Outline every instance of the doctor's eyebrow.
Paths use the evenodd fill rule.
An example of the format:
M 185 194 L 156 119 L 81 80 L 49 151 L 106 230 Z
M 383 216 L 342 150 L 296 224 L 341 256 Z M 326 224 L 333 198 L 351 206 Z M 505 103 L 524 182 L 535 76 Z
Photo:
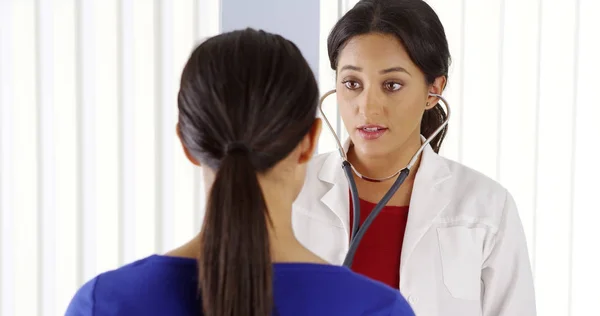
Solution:
M 405 68 L 401 67 L 397 66 L 399 67 L 393 67 L 385 69 L 379 71 L 380 74 L 385 74 L 393 72 L 403 72 L 409 75 L 410 76 L 412 76 Z M 340 69 L 340 73 L 341 72 L 345 70 L 350 70 L 362 72 L 360 71 L 364 70 L 360 67 L 355 66 L 351 65 L 345 65 Z

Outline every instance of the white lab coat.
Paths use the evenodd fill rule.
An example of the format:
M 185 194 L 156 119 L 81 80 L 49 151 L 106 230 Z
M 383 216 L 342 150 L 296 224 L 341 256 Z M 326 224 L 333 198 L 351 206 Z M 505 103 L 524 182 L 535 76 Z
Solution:
M 400 291 L 407 299 L 418 316 L 534 316 L 536 312 L 532 275 L 524 233 L 514 200 L 505 188 L 482 174 L 436 154 L 428 145 L 422 155 L 421 163 L 415 179 L 401 257 L 400 272 Z M 307 176 L 301 193 L 294 204 L 293 213 L 293 225 L 296 236 L 303 245 L 330 263 L 341 265 L 349 246 L 349 188 L 341 166 L 341 159 L 337 151 L 314 157 L 307 169 Z

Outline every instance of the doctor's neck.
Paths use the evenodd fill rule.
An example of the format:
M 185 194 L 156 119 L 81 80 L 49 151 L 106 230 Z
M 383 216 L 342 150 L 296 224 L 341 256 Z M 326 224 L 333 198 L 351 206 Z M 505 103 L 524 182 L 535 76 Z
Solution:
M 372 152 L 370 148 L 352 145 L 349 149 L 347 155 L 349 162 L 363 175 L 373 178 L 383 178 L 391 175 L 406 167 L 412 158 L 414 154 L 422 144 L 420 134 L 411 135 L 404 143 L 392 150 L 387 150 L 380 153 Z M 412 169 L 409 178 L 413 178 L 419 166 L 421 158 L 419 158 Z

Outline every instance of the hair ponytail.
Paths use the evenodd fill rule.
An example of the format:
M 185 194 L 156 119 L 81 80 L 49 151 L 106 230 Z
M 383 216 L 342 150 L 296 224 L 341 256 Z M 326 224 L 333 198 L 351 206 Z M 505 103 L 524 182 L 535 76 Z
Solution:
M 314 124 L 319 100 L 318 86 L 311 68 L 295 45 L 281 36 L 251 29 L 220 34 L 205 41 L 194 50 L 183 70 L 178 98 L 179 118 L 179 135 L 188 154 L 203 166 L 216 173 L 208 198 L 200 240 L 200 251 L 198 260 L 199 288 L 202 299 L 202 308 L 205 316 L 270 316 L 274 310 L 271 257 L 269 241 L 269 227 L 271 223 L 263 194 L 257 176 L 270 170 L 292 152 Z
M 436 104 L 433 108 L 424 112 L 421 123 L 421 128 L 420 132 L 424 137 L 429 138 L 444 122 L 447 118 L 447 114 L 444 110 L 440 104 Z M 447 124 L 442 130 L 430 143 L 430 145 L 435 153 L 439 153 L 442 144 L 448 129 Z
M 271 316 L 273 306 L 272 271 L 267 223 L 268 217 L 265 200 L 249 153 L 233 152 L 224 157 L 218 169 L 208 198 L 205 218 L 201 235 L 202 248 L 199 259 L 199 278 L 203 304 L 204 316 L 235 316 L 239 315 L 258 316 Z

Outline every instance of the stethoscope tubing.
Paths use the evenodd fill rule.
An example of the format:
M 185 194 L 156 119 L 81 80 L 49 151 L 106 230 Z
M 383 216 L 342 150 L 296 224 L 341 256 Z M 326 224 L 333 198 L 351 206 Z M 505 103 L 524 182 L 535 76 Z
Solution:
M 353 222 L 352 228 L 350 234 L 350 243 L 348 251 L 344 260 L 343 265 L 347 267 L 351 267 L 357 250 L 364 235 L 375 219 L 404 182 L 409 175 L 411 169 L 417 161 L 426 146 L 439 134 L 448 123 L 450 118 L 450 109 L 445 98 L 438 94 L 429 93 L 429 95 L 439 98 L 444 104 L 446 108 L 447 116 L 446 120 L 423 142 L 421 146 L 415 153 L 407 166 L 390 176 L 383 178 L 372 178 L 364 176 L 357 171 L 348 160 L 344 149 L 341 142 L 323 111 L 322 106 L 325 99 L 329 96 L 336 92 L 336 90 L 330 90 L 321 97 L 319 107 L 322 116 L 328 128 L 335 139 L 338 150 L 342 160 L 342 168 L 347 179 L 350 188 L 353 210 L 352 218 Z M 375 182 L 382 182 L 397 177 L 393 184 L 384 196 L 376 205 L 371 212 L 362 225 L 359 225 L 360 217 L 360 201 L 357 186 L 353 174 L 368 181 Z

